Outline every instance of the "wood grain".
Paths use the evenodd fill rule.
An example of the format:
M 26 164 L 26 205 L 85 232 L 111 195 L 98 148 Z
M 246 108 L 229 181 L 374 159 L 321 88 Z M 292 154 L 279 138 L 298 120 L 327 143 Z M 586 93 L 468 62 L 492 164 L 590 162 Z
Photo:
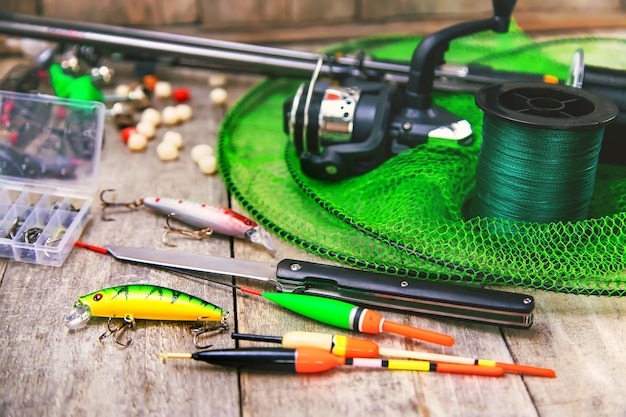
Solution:
M 122 0 L 101 0 L 97 2 L 78 2 L 71 0 L 42 0 L 42 16 L 82 21 L 104 23 L 118 25 L 156 25 L 197 22 L 199 15 L 196 2 L 192 0 L 179 0 L 175 1 L 159 0 L 126 1 Z M 36 13 L 24 11 L 21 13 Z
M 32 14 L 36 14 L 38 11 L 38 0 L 3 0 L 2 5 L 0 9 L 2 11 L 18 13 Z
M 0 415 L 8 417 L 75 416 L 262 416 L 318 416 L 409 415 L 429 417 L 450 416 L 621 416 L 626 408 L 623 347 L 626 300 L 572 296 L 516 289 L 509 290 L 531 293 L 537 300 L 536 322 L 530 330 L 517 330 L 386 312 L 388 319 L 454 335 L 457 344 L 447 349 L 390 335 L 364 336 L 386 347 L 414 349 L 555 368 L 557 379 L 508 374 L 499 378 L 383 370 L 339 369 L 316 375 L 284 375 L 224 369 L 190 361 L 159 362 L 157 354 L 169 351 L 193 351 L 188 323 L 138 322 L 130 346 L 124 350 L 108 339 L 98 342 L 107 320 L 95 318 L 82 330 L 68 331 L 62 321 L 77 296 L 105 287 L 129 283 L 148 283 L 166 286 L 200 296 L 232 312 L 230 326 L 240 332 L 278 335 L 295 329 L 360 336 L 304 319 L 256 296 L 234 293 L 230 288 L 130 264 L 77 248 L 60 269 L 0 260 Z M 208 102 L 207 72 L 163 69 L 158 77 L 191 88 L 194 120 L 173 129 L 184 133 L 185 146 L 178 161 L 161 163 L 154 150 L 165 129 L 161 128 L 145 153 L 129 153 L 113 126 L 107 125 L 98 190 L 115 188 L 108 197 L 123 202 L 147 195 L 179 197 L 242 209 L 230 198 L 219 175 L 202 175 L 188 155 L 194 143 L 214 144 L 223 113 Z M 247 243 L 218 237 L 197 241 L 171 235 L 169 249 L 160 241 L 165 219 L 142 209 L 132 212 L 120 209 L 108 213 L 115 221 L 102 222 L 97 198 L 92 204 L 93 216 L 81 239 L 94 244 L 120 244 L 267 261 L 288 257 L 328 263 L 275 238 L 278 249 L 276 257 Z M 247 90 L 258 78 L 232 76 L 228 86 L 230 105 Z M 210 338 L 215 348 L 236 346 L 227 332 Z M 236 282 L 269 290 L 244 279 Z M 251 346 L 251 342 L 240 342 L 239 346 Z
M 488 2 L 479 7 L 473 2 L 436 1 L 420 2 L 364 0 L 358 3 L 347 0 L 338 1 L 292 2 L 285 0 L 262 1 L 258 0 L 179 0 L 175 1 L 147 0 L 129 2 L 122 0 L 104 0 L 96 2 L 82 3 L 71 0 L 41 0 L 41 7 L 33 0 L 22 2 L 12 0 L 0 6 L 0 10 L 73 20 L 121 25 L 140 25 L 150 29 L 225 40 L 255 43 L 285 43 L 352 39 L 365 36 L 402 33 L 424 35 L 464 21 L 486 18 L 492 13 Z M 513 14 L 514 19 L 527 32 L 562 32 L 566 30 L 617 29 L 626 27 L 626 14 L 622 4 L 612 0 L 590 3 L 577 0 L 571 7 L 560 2 L 548 2 L 539 6 L 537 1 L 518 3 Z

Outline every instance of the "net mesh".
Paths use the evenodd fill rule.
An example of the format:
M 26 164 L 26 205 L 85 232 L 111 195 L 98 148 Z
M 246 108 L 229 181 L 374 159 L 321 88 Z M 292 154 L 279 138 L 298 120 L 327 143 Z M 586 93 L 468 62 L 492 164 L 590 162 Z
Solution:
M 576 222 L 530 223 L 484 218 L 470 218 L 467 213 L 474 189 L 481 137 L 483 113 L 475 106 L 473 93 L 435 93 L 435 103 L 468 120 L 473 126 L 475 142 L 468 146 L 434 140 L 396 156 L 369 173 L 335 183 L 314 180 L 303 174 L 291 143 L 282 129 L 283 102 L 293 95 L 301 81 L 276 79 L 261 82 L 249 91 L 229 112 L 223 122 L 218 141 L 219 170 L 229 190 L 247 212 L 275 235 L 309 252 L 349 265 L 419 279 L 499 284 L 579 294 L 622 296 L 626 288 L 626 227 L 626 167 L 600 164 L 588 219 Z M 586 62 L 626 69 L 626 62 L 616 62 L 615 57 L 625 57 L 626 41 L 612 38 L 569 38 L 540 43 L 532 41 L 515 26 L 507 35 L 481 34 L 453 41 L 446 56 L 449 62 L 465 63 L 476 62 L 500 69 L 551 74 L 565 80 L 573 52 L 580 47 L 584 48 Z M 350 42 L 330 49 L 328 53 L 365 51 L 377 59 L 409 60 L 420 38 L 403 36 L 388 36 Z

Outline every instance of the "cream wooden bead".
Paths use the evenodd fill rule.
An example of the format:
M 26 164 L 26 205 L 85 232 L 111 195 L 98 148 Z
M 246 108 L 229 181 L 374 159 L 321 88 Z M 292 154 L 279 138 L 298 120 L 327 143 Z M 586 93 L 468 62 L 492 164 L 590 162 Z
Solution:
M 194 146 L 191 151 L 191 157 L 194 162 L 197 163 L 202 159 L 207 156 L 213 156 L 215 152 L 211 146 L 207 144 L 200 144 Z
M 173 143 L 169 142 L 161 142 L 157 147 L 156 151 L 158 156 L 161 161 L 171 161 L 177 159 L 179 154 L 178 148 Z
M 149 140 L 153 138 L 156 132 L 156 130 L 155 126 L 151 123 L 144 121 L 142 121 L 137 124 L 136 128 L 137 132 L 143 135 Z
M 216 88 L 210 91 L 209 97 L 212 103 L 217 106 L 223 106 L 226 104 L 228 97 L 227 91 L 225 89 L 221 88 Z
M 209 174 L 207 175 L 214 174 L 217 170 L 217 163 L 216 159 L 214 155 L 205 155 L 198 163 L 198 165 L 200 169 L 204 174 Z
M 171 97 L 172 93 L 172 87 L 170 83 L 165 81 L 157 81 L 155 84 L 154 89 L 154 93 L 155 97 L 162 99 Z
M 179 104 L 175 106 L 179 121 L 184 122 L 188 121 L 192 118 L 193 112 L 192 108 L 190 105 L 186 104 Z
M 130 88 L 128 85 L 124 84 L 120 84 L 116 86 L 115 91 L 115 96 L 126 97 L 128 96 L 130 92 Z
M 208 83 L 211 88 L 226 87 L 227 83 L 227 77 L 223 74 L 213 74 L 208 78 Z
M 163 124 L 167 126 L 172 126 L 178 124 L 179 120 L 179 115 L 174 106 L 166 106 L 162 111 L 161 119 Z
M 140 121 L 145 122 L 151 123 L 152 125 L 156 127 L 160 125 L 161 121 L 161 113 L 157 110 L 154 108 L 147 108 L 142 112 L 141 116 Z
M 162 142 L 168 142 L 174 145 L 178 149 L 182 148 L 183 144 L 183 139 L 182 135 L 178 132 L 174 131 L 166 131 L 162 139 Z
M 145 136 L 138 132 L 130 133 L 127 143 L 127 147 L 132 151 L 137 152 L 145 150 L 147 146 L 148 140 Z

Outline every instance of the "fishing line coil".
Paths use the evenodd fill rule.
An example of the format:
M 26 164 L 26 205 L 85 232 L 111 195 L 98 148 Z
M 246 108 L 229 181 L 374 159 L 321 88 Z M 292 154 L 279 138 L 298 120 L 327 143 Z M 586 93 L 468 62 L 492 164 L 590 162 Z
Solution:
M 586 219 L 594 187 L 597 164 L 605 126 L 617 116 L 618 109 L 615 103 L 587 91 L 562 85 L 514 82 L 491 85 L 480 90 L 476 95 L 476 104 L 484 112 L 482 140 L 476 178 L 476 192 L 472 202 L 472 216 L 501 218 L 510 220 L 543 223 L 559 221 L 576 221 Z

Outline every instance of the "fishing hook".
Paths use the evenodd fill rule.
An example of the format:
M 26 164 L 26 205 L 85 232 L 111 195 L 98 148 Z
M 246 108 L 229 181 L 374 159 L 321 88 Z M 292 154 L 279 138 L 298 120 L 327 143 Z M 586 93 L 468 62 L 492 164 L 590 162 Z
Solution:
M 98 338 L 101 343 L 106 337 L 113 336 L 114 341 L 125 348 L 129 346 L 133 339 L 128 338 L 123 343 L 121 340 L 121 336 L 125 331 L 127 329 L 134 329 L 136 323 L 134 318 L 130 315 L 125 315 L 123 319 L 123 323 L 118 326 L 112 326 L 112 321 L 115 317 L 109 317 L 107 323 L 107 330 Z
M 210 348 L 214 345 L 211 344 L 207 345 L 201 345 L 198 341 L 199 337 L 212 333 L 230 330 L 227 321 L 228 315 L 225 315 L 216 327 L 209 327 L 205 326 L 199 327 L 192 327 L 190 330 L 193 335 L 193 343 L 195 347 L 201 350 Z
M 119 203 L 105 200 L 104 195 L 105 193 L 114 191 L 114 189 L 104 189 L 100 194 L 100 199 L 102 207 L 101 216 L 101 221 L 112 221 L 115 219 L 105 217 L 105 209 L 113 207 L 125 207 L 134 210 L 140 207 L 144 204 L 143 198 L 139 198 L 133 201 L 125 203 Z
M 175 213 L 170 213 L 166 218 L 166 230 L 163 234 L 161 239 L 164 244 L 168 246 L 175 247 L 176 245 L 172 244 L 167 241 L 167 236 L 171 233 L 175 233 L 194 238 L 200 240 L 208 237 L 212 235 L 213 229 L 209 227 L 201 229 L 193 230 L 188 230 L 176 228 L 170 225 L 170 218 L 175 216 Z

